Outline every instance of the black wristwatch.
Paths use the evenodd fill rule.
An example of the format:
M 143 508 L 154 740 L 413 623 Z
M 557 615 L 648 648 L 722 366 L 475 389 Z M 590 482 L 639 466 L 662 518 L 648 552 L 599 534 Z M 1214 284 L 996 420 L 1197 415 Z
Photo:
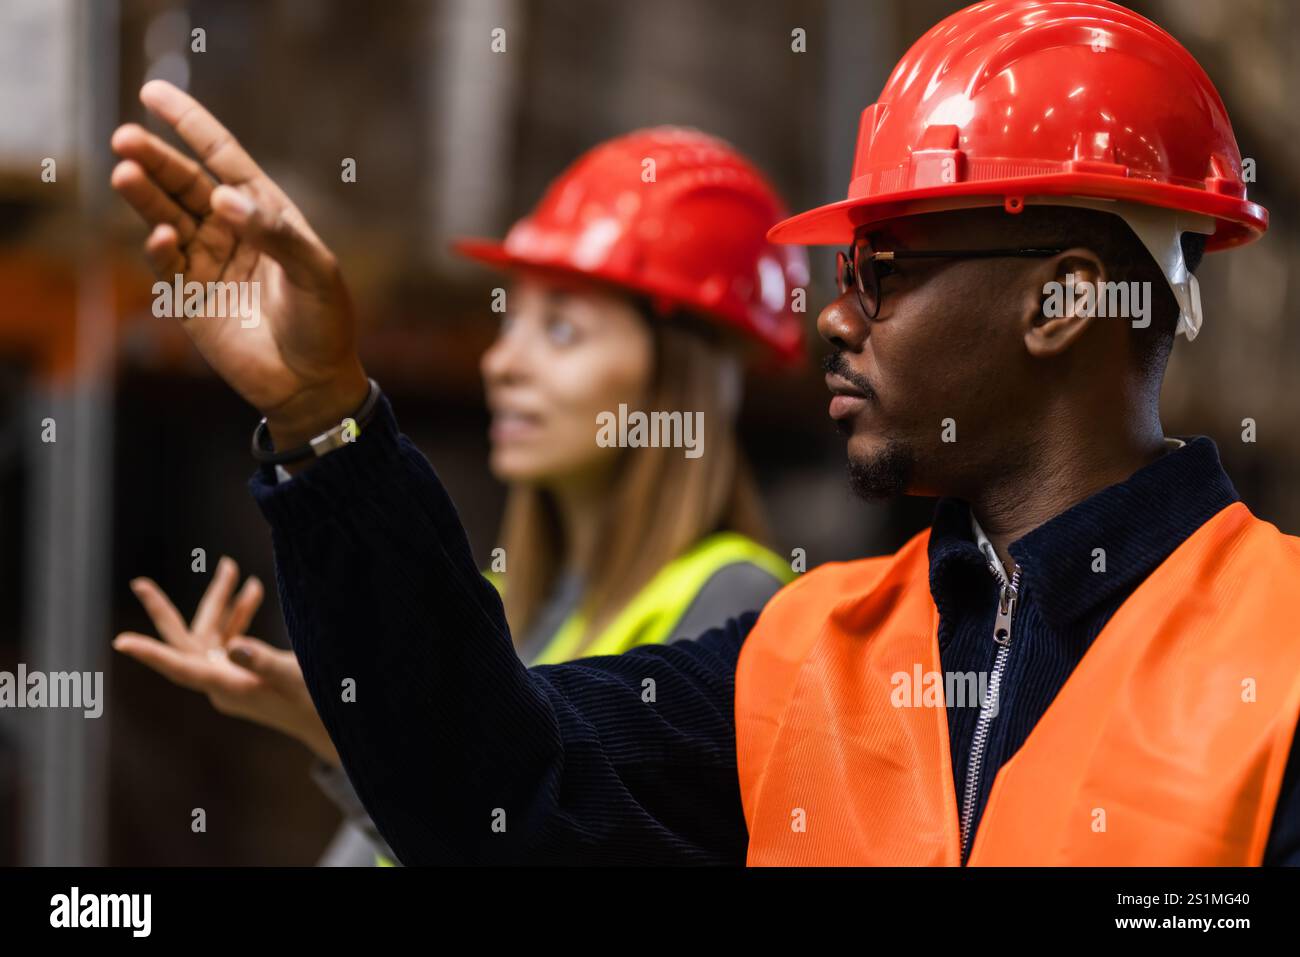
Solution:
M 272 447 L 265 417 L 260 420 L 253 434 L 251 446 L 252 455 L 260 463 L 271 465 L 284 465 L 322 456 L 356 440 L 365 426 L 371 421 L 378 407 L 381 391 L 374 379 L 368 379 L 369 389 L 366 399 L 354 414 L 345 418 L 337 425 L 311 439 L 308 443 L 292 449 L 277 451 Z

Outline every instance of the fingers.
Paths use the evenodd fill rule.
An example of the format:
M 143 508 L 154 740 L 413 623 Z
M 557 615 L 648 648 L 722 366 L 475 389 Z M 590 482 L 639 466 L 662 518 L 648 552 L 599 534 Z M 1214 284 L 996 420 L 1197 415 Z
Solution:
M 137 578 L 131 582 L 131 587 L 147 611 L 162 637 L 168 644 L 184 651 L 218 649 L 227 638 L 240 634 L 251 622 L 264 596 L 264 589 L 259 579 L 250 577 L 232 603 L 231 594 L 239 576 L 238 563 L 226 556 L 222 556 L 213 577 L 200 601 L 191 624 L 187 625 L 175 606 L 157 584 L 148 578 Z
M 110 142 L 113 151 L 122 158 L 139 164 L 152 180 L 191 214 L 200 219 L 211 211 L 210 198 L 214 183 L 198 163 L 158 137 L 136 124 L 125 124 L 115 131 Z
M 141 577 L 133 580 L 130 586 L 152 620 L 160 635 L 166 643 L 177 648 L 185 649 L 194 647 L 195 642 L 191 641 L 188 626 L 173 604 L 162 590 L 150 579 Z
M 250 576 L 241 588 L 227 614 L 223 630 L 223 637 L 227 640 L 243 634 L 248 628 L 264 597 L 264 589 L 260 580 L 255 576 Z
M 146 636 L 128 632 L 117 636 L 113 642 L 114 649 L 140 662 L 179 686 L 209 694 L 217 684 L 215 671 L 210 663 L 201 657 L 169 646 Z
M 212 182 L 199 165 L 152 134 L 133 124 L 118 128 L 112 139 L 113 149 L 124 158 L 114 169 L 110 179 L 112 187 L 155 229 L 145 249 L 158 275 L 168 276 L 183 271 L 195 261 L 195 247 L 201 247 L 200 259 L 204 253 L 219 267 L 231 253 L 234 244 L 229 229 L 210 217 Z M 169 232 L 158 230 L 159 226 L 168 226 L 177 237 L 174 244 L 168 241 Z
M 194 237 L 198 227 L 194 218 L 185 210 L 133 160 L 122 160 L 114 169 L 110 178 L 111 185 L 137 212 L 150 226 L 168 224 L 174 227 L 183 243 L 187 243 Z
M 223 126 L 195 99 L 168 82 L 161 80 L 152 80 L 144 85 L 140 92 L 140 101 L 152 112 L 173 128 L 195 153 L 201 163 L 224 183 L 235 184 L 245 183 L 262 175 L 261 170 L 230 132 Z
M 299 663 L 292 652 L 279 649 L 255 638 L 243 636 L 232 639 L 227 648 L 227 655 L 232 662 L 262 678 L 270 686 L 280 692 L 299 694 L 306 697 L 308 693 Z
M 239 575 L 238 567 L 234 560 L 226 556 L 221 556 L 213 578 L 200 601 L 191 624 L 191 632 L 204 647 L 219 644 L 223 636 L 220 627 L 226 616 L 226 610 Z
M 331 279 L 335 266 L 333 257 L 290 204 L 278 202 L 273 209 L 244 191 L 225 184 L 214 189 L 211 199 L 216 216 L 233 231 L 238 238 L 263 251 L 278 262 L 291 282 L 301 288 L 320 288 Z
M 152 267 L 158 275 L 169 278 L 177 273 L 186 273 L 193 264 L 202 267 L 206 257 L 208 268 L 219 267 L 225 262 L 233 247 L 233 239 L 225 228 L 210 221 L 196 227 L 191 218 L 176 207 L 169 211 L 164 209 L 161 203 L 144 197 L 142 193 L 130 193 L 119 188 L 120 193 L 128 199 L 146 221 L 164 220 L 156 223 L 145 244 L 145 251 Z M 156 185 L 150 184 L 150 188 L 156 195 L 161 196 Z
M 162 277 L 170 277 L 178 273 L 184 274 L 187 260 L 180 247 L 179 237 L 174 227 L 164 223 L 155 226 L 145 243 L 145 252 L 155 273 Z
M 141 87 L 140 99 L 148 109 L 169 124 L 196 153 L 200 162 L 224 184 L 211 189 L 199 166 L 139 127 L 123 126 L 114 135 L 114 148 L 129 159 L 139 171 L 156 175 L 156 188 L 165 195 L 170 192 L 188 211 L 210 210 L 238 237 L 277 261 L 292 284 L 305 289 L 317 289 L 331 282 L 337 269 L 332 256 L 293 206 L 266 177 L 234 137 L 196 100 L 166 81 L 154 80 Z M 163 214 L 169 211 L 141 186 L 136 186 L 139 203 L 148 203 L 148 213 L 140 211 L 150 223 L 171 222 Z M 177 226 L 184 246 L 188 241 L 184 228 Z M 129 183 L 130 172 L 121 174 Z

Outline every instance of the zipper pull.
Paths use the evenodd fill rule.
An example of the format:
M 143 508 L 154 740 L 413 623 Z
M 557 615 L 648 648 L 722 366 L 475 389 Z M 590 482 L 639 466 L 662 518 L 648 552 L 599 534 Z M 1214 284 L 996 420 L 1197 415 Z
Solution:
M 1018 597 L 1018 589 L 1020 574 L 1018 567 L 1013 574 L 1011 581 L 1003 586 L 1000 593 L 993 637 L 994 642 L 1002 646 L 1009 646 L 1011 639 L 1011 625 Z

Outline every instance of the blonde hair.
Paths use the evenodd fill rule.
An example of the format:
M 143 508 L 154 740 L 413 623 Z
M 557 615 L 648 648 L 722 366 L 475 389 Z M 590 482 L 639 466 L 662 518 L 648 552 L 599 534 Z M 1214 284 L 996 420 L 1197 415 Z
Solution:
M 662 567 L 712 532 L 732 531 L 766 542 L 767 531 L 757 487 L 735 435 L 735 420 L 739 396 L 736 360 L 728 350 L 692 329 L 677 323 L 652 321 L 655 366 L 646 409 L 702 413 L 705 454 L 689 460 L 680 448 L 640 448 L 623 450 L 601 514 L 600 550 L 587 567 L 577 569 L 585 585 L 580 610 L 586 620 L 582 651 Z M 545 489 L 515 484 L 508 494 L 501 536 L 511 565 L 504 597 L 506 614 L 516 641 L 522 640 L 548 597 L 565 562 L 565 545 L 556 502 Z

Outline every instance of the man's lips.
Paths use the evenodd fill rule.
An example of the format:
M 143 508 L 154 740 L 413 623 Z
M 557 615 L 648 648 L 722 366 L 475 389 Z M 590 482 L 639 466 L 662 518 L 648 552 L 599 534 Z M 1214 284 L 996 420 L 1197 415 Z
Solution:
M 865 409 L 869 401 L 868 396 L 860 389 L 838 375 L 831 373 L 825 376 L 826 385 L 832 394 L 829 406 L 830 417 L 837 420 L 851 417 Z

